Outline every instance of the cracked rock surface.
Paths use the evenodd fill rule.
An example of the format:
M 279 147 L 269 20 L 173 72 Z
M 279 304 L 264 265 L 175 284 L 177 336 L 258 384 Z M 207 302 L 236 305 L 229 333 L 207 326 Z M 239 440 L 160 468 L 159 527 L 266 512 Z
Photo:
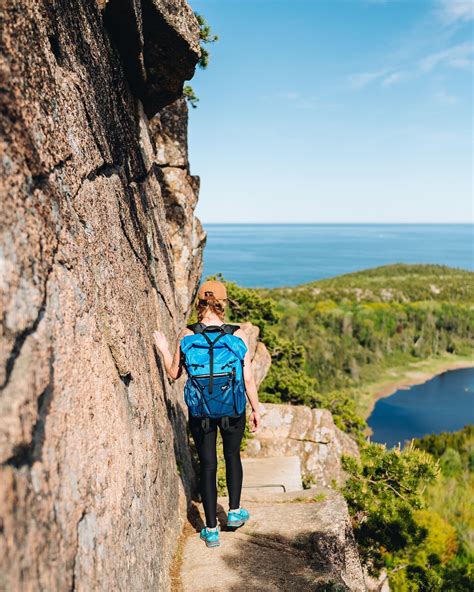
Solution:
M 193 481 L 180 384 L 169 384 L 153 346 L 152 331 L 160 326 L 174 347 L 177 333 L 182 328 L 200 275 L 204 232 L 194 215 L 199 183 L 189 172 L 186 141 L 187 106 L 179 98 L 184 80 L 192 76 L 199 53 L 198 25 L 184 0 L 35 1 L 11 0 L 0 7 L 3 47 L 0 57 L 1 94 L 0 175 L 2 207 L 0 246 L 1 323 L 0 382 L 0 590 L 166 590 L 169 586 L 168 567 Z M 117 23 L 112 14 L 121 8 L 129 17 Z M 117 34 L 126 33 L 119 44 Z

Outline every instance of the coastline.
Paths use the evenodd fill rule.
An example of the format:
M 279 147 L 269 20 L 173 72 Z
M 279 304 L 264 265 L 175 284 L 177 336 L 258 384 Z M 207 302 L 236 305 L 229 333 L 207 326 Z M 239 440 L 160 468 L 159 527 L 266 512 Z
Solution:
M 398 390 L 407 389 L 418 384 L 422 384 L 443 373 L 464 368 L 474 368 L 474 358 L 460 357 L 449 361 L 445 356 L 438 360 L 434 359 L 424 360 L 411 365 L 403 371 L 402 375 L 393 380 L 387 379 L 369 386 L 367 390 L 370 394 L 370 399 L 363 411 L 363 416 L 366 420 L 374 409 L 376 402 L 380 399 L 385 398 L 393 394 Z M 393 369 L 391 373 L 396 373 L 398 369 Z

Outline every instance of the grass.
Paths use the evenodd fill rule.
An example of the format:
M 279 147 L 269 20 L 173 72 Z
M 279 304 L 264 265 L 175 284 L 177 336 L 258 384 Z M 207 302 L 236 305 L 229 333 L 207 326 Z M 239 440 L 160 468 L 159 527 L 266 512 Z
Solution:
M 365 383 L 361 386 L 354 389 L 358 413 L 366 419 L 371 413 L 378 399 L 391 394 L 400 387 L 424 382 L 434 376 L 448 370 L 465 364 L 474 366 L 474 352 L 470 355 L 444 354 L 422 360 L 408 362 L 403 365 L 384 367 L 376 371 L 379 375 L 375 380 L 365 377 Z
M 323 501 L 327 498 L 327 494 L 321 493 L 318 494 L 312 498 L 311 498 L 313 502 L 319 502 Z

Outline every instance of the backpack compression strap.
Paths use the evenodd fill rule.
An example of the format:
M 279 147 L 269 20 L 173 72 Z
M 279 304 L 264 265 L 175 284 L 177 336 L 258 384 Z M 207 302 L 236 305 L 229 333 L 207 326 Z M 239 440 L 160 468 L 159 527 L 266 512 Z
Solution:
M 206 327 L 206 329 L 201 333 L 206 340 L 209 346 L 209 353 L 210 359 L 209 366 L 210 364 L 209 387 L 209 392 L 211 395 L 213 391 L 214 369 L 213 367 L 214 363 L 213 361 L 214 357 L 214 346 L 220 338 L 221 338 L 226 334 L 223 330 L 219 328 L 220 329 L 217 336 L 214 340 L 211 340 L 208 334 L 210 327 Z
M 220 338 L 227 334 L 233 334 L 236 330 L 240 328 L 238 325 L 225 324 L 221 325 L 210 325 L 208 326 L 202 323 L 195 323 L 186 327 L 191 330 L 196 334 L 202 334 L 209 346 L 210 365 L 209 386 L 209 393 L 212 394 L 213 390 L 214 371 L 213 367 L 214 351 L 214 346 Z M 214 340 L 211 340 L 207 333 L 214 333 L 215 332 L 219 333 Z

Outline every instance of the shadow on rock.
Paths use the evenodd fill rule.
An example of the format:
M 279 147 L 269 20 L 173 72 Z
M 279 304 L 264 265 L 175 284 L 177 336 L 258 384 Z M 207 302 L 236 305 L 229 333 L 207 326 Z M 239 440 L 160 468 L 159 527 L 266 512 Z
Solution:
M 350 582 L 345 582 L 343 575 L 345 568 L 341 559 L 340 540 L 326 533 L 316 532 L 303 533 L 293 538 L 289 538 L 277 533 L 253 533 L 250 529 L 245 533 L 249 536 L 239 536 L 232 546 L 232 551 L 222 557 L 229 571 L 237 573 L 242 583 L 226 585 L 226 590 L 234 592 L 243 592 L 244 590 L 255 589 L 261 592 L 279 590 L 301 590 L 319 592 L 345 592 L 359 589 L 352 586 Z
M 173 432 L 173 439 L 174 451 L 178 473 L 182 482 L 187 504 L 187 519 L 198 531 L 205 526 L 202 521 L 196 504 L 199 500 L 198 485 L 198 464 L 197 455 L 194 448 L 194 444 L 191 439 L 189 433 L 187 417 L 179 403 L 172 400 L 168 395 L 170 387 L 163 370 L 161 360 L 154 347 L 154 353 L 157 367 L 163 391 L 169 422 Z

